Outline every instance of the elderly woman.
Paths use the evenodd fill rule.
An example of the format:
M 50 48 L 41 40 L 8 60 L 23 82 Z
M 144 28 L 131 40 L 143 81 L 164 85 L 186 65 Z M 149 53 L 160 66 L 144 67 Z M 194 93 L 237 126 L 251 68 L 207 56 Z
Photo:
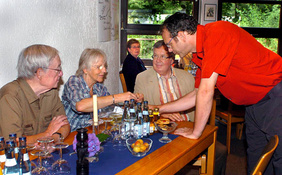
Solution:
M 61 67 L 61 61 L 56 49 L 46 45 L 33 45 L 26 48 L 20 53 L 17 66 L 18 72 L 18 78 L 2 87 L 0 91 L 0 135 L 3 135 L 7 140 L 10 133 L 16 133 L 18 137 L 25 136 L 27 137 L 27 143 L 34 143 L 38 138 L 43 137 L 52 136 L 57 142 L 60 137 L 65 137 L 69 134 L 70 126 L 65 113 L 64 108 L 58 95 L 57 87 L 59 80 L 63 74 Z
M 91 115 L 93 111 L 93 104 L 92 95 L 97 93 L 98 99 L 98 103 L 97 105 L 98 109 L 106 107 L 115 103 L 123 102 L 126 100 L 134 99 L 140 102 L 143 98 L 143 95 L 139 94 L 134 94 L 130 92 L 123 93 L 119 94 L 111 95 L 110 94 L 107 89 L 102 83 L 104 79 L 107 72 L 107 62 L 105 53 L 99 49 L 91 49 L 89 48 L 84 50 L 80 57 L 78 70 L 76 71 L 76 75 L 71 76 L 67 82 L 65 83 L 62 97 L 62 101 L 64 105 L 67 116 L 71 126 L 71 132 L 77 129 L 86 127 L 90 125 L 89 120 L 91 119 Z

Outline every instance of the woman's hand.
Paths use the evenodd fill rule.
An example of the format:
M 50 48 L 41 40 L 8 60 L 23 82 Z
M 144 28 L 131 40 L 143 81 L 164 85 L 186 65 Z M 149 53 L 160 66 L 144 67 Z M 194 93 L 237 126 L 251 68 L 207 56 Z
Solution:
M 128 101 L 131 99 L 135 99 L 136 100 L 137 99 L 136 95 L 132 94 L 134 93 L 129 92 L 125 92 L 125 93 L 116 94 L 114 95 L 115 99 L 115 101 L 119 103 L 122 102 L 122 103 L 127 100 Z

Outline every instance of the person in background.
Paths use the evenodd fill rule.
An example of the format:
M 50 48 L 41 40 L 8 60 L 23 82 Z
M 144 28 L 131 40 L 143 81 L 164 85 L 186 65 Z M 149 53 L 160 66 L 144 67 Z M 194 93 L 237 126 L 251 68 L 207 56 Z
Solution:
M 153 68 L 145 71 L 137 75 L 134 93 L 142 93 L 144 96 L 144 100 L 147 100 L 149 105 L 158 105 L 167 103 L 178 99 L 194 90 L 195 79 L 191 74 L 186 71 L 172 67 L 173 62 L 175 57 L 174 53 L 167 51 L 169 50 L 162 39 L 154 44 L 153 49 Z M 227 155 L 227 149 L 224 145 L 219 142 L 216 142 L 215 161 L 215 169 L 214 174 L 219 175 L 223 175 L 225 174 Z M 190 121 L 194 122 L 194 109 L 190 109 L 189 111 L 185 111 L 170 113 L 164 113 L 160 116 L 175 121 Z
M 127 48 L 128 54 L 123 64 L 122 72 L 124 75 L 125 80 L 128 91 L 133 92 L 134 92 L 135 81 L 136 79 L 137 74 L 146 70 L 146 68 L 143 62 L 138 56 L 140 53 L 140 44 L 138 40 L 134 39 L 130 39 L 127 43 Z
M 170 51 L 182 57 L 188 53 L 193 51 L 193 57 L 192 61 L 199 66 L 196 76 L 195 86 L 195 90 L 183 97 L 173 102 L 160 106 L 160 113 L 164 113 L 185 110 L 196 106 L 195 123 L 193 128 L 178 128 L 175 133 L 191 139 L 198 139 L 202 134 L 211 111 L 215 85 L 223 95 L 237 105 L 246 105 L 245 121 L 246 125 L 246 136 L 248 147 L 247 151 L 248 161 L 248 174 L 253 169 L 263 149 L 273 135 L 278 135 L 282 140 L 282 90 L 282 58 L 259 43 L 256 39 L 243 29 L 231 23 L 224 21 L 219 21 L 207 24 L 204 26 L 199 24 L 193 17 L 183 13 L 176 13 L 164 21 L 161 28 L 162 36 Z M 265 174 L 282 174 L 282 146 L 280 142 L 272 158 L 270 163 L 265 170 Z
M 20 53 L 17 66 L 18 72 L 18 78 L 15 80 L 3 86 L 0 91 L 0 135 L 3 135 L 7 140 L 10 133 L 16 133 L 18 137 L 26 136 L 27 140 L 27 143 L 35 143 L 38 138 L 52 136 L 56 142 L 61 138 L 66 138 L 70 131 L 70 126 L 65 113 L 64 108 L 59 97 L 57 89 L 58 83 L 63 73 L 61 67 L 61 61 L 58 52 L 55 48 L 45 45 L 32 45 L 24 49 L 21 53 Z
M 65 84 L 64 87 L 62 97 L 62 102 L 65 108 L 66 114 L 70 123 L 72 132 L 79 128 L 83 128 L 92 125 L 88 121 L 92 119 L 93 109 L 93 100 L 92 98 L 93 94 L 97 94 L 98 98 L 97 99 L 98 103 L 97 105 L 98 109 L 104 108 L 102 109 L 106 110 L 111 105 L 127 100 L 134 99 L 138 101 L 142 101 L 144 95 L 140 94 L 134 94 L 130 92 L 127 92 L 119 94 L 110 95 L 107 89 L 104 85 L 103 82 L 107 73 L 107 59 L 105 54 L 102 50 L 98 49 L 90 48 L 86 48 L 82 53 L 79 61 L 79 65 L 75 75 L 72 75 Z

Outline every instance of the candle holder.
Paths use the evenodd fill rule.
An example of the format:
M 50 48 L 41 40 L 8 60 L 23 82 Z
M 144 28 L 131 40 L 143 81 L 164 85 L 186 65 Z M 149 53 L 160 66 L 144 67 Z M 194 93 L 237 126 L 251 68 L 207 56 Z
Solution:
M 93 123 L 92 128 L 92 133 L 96 133 L 94 134 L 97 135 L 99 134 L 99 126 L 98 122 L 94 122 L 96 123 Z
M 76 163 L 77 164 L 76 169 L 77 173 L 76 174 L 80 175 L 89 174 L 89 163 L 87 159 L 84 158 L 88 157 L 88 136 L 87 132 L 88 130 L 84 128 L 80 128 L 76 130 L 78 132 L 76 136 L 77 142 L 76 148 L 77 154 L 78 159 Z

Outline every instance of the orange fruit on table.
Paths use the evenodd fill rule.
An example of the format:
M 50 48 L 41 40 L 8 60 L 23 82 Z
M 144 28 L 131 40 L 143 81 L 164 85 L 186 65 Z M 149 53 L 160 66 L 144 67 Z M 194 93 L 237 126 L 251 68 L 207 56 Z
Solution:
M 135 146 L 133 149 L 133 151 L 137 153 L 141 151 L 140 147 L 139 146 Z

